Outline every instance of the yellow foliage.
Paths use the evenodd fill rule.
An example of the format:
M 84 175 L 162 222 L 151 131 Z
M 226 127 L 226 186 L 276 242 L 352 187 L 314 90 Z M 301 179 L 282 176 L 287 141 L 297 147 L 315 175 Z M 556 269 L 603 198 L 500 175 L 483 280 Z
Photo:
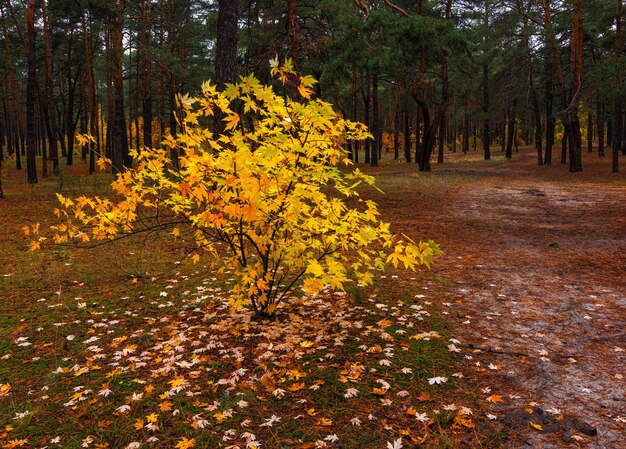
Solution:
M 430 265 L 439 247 L 433 242 L 397 242 L 387 223 L 381 222 L 375 202 L 362 200 L 356 189 L 360 184 L 373 185 L 374 179 L 357 170 L 345 173 L 338 167 L 351 165 L 342 144 L 348 140 L 360 140 L 370 137 L 364 125 L 346 120 L 326 102 L 312 98 L 314 78 L 296 75 L 290 60 L 281 65 L 275 60 L 271 60 L 271 73 L 300 99 L 278 95 L 271 87 L 262 85 L 252 74 L 219 92 L 210 82 L 203 83 L 201 96 L 179 96 L 182 134 L 165 136 L 162 149 L 146 149 L 131 152 L 136 166 L 118 175 L 112 185 L 119 198 L 115 201 L 99 197 L 71 199 L 58 196 L 62 207 L 56 214 L 61 221 L 55 228 L 54 242 L 107 240 L 129 233 L 162 230 L 175 238 L 194 236 L 193 263 L 198 262 L 201 252 L 215 257 L 217 244 L 224 244 L 230 251 L 222 263 L 235 271 L 232 306 L 250 305 L 256 313 L 272 315 L 278 306 L 300 283 L 307 294 L 318 294 L 325 286 L 341 290 L 352 275 L 361 284 L 373 283 L 372 267 L 382 269 L 388 263 L 414 270 L 418 265 Z M 217 136 L 209 126 L 218 117 L 224 122 L 224 132 Z M 180 156 L 178 161 L 171 161 L 171 148 Z M 348 256 L 348 252 L 359 255 L 360 262 Z M 348 198 L 355 198 L 350 207 L 344 202 Z

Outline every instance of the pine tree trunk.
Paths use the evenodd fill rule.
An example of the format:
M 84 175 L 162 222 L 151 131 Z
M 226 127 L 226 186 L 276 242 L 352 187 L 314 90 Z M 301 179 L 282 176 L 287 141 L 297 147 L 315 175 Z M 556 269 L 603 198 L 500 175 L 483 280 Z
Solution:
M 371 150 L 370 161 L 372 167 L 377 167 L 378 165 L 379 153 L 381 144 L 380 137 L 380 118 L 379 114 L 378 91 L 378 74 L 375 69 L 372 78 L 372 108 L 373 112 L 372 123 L 373 145 Z
M 34 10 L 35 4 L 35 0 L 28 0 L 26 16 L 27 40 L 27 75 L 26 98 L 26 117 L 27 137 L 26 150 L 28 183 L 33 184 L 38 183 L 36 165 L 35 108 L 36 72 L 35 45 Z
M 410 117 L 409 113 L 406 109 L 403 114 L 404 116 L 404 151 L 405 161 L 410 164 L 411 161 L 411 142 L 410 121 Z
M 598 138 L 598 154 L 601 158 L 605 156 L 605 142 L 604 138 L 605 128 L 604 112 L 603 103 L 599 100 L 597 100 L 596 105 L 597 136 Z

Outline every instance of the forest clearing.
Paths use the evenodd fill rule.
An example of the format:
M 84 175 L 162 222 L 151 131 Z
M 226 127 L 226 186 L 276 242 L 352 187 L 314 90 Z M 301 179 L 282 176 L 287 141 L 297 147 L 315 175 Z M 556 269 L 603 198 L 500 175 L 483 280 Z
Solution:
M 626 449 L 626 174 L 626 100 L 623 0 L 285 0 L 0 0 L 0 448 L 183 449 L 433 449 L 560 448 Z
M 566 166 L 536 167 L 532 151 L 524 149 L 512 160 L 481 161 L 473 154 L 455 156 L 429 174 L 418 174 L 415 166 L 384 160 L 380 168 L 369 169 L 385 193 L 369 192 L 397 232 L 418 233 L 437 239 L 443 250 L 432 269 L 413 273 L 392 270 L 380 276 L 373 287 L 348 289 L 348 293 L 291 305 L 274 322 L 258 322 L 245 310 L 229 315 L 221 280 L 183 275 L 194 268 L 188 260 L 178 263 L 181 248 L 155 240 L 123 241 L 89 250 L 29 252 L 23 225 L 51 223 L 58 181 L 50 179 L 33 188 L 13 171 L 4 180 L 6 196 L 1 206 L 2 234 L 0 369 L 2 424 L 0 443 L 3 447 L 189 447 L 300 447 L 384 448 L 400 439 L 406 447 L 623 447 L 624 428 L 625 264 L 626 187 L 624 175 L 606 176 L 610 160 L 585 156 L 586 172 L 568 175 Z M 103 191 L 109 178 L 78 176 L 87 167 L 78 164 L 64 174 L 62 192 L 75 194 Z

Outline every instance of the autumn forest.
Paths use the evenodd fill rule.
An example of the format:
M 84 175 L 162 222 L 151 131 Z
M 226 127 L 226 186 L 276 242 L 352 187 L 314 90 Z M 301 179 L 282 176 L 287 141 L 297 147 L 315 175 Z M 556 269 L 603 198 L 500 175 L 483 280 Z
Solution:
M 626 254 L 626 63 L 623 0 L 0 0 L 0 448 L 348 449 L 457 448 L 625 448 Z

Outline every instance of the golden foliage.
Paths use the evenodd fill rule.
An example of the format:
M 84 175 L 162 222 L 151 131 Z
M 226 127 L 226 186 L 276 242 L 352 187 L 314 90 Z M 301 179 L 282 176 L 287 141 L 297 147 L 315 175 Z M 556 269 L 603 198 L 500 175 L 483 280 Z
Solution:
M 352 274 L 360 284 L 373 283 L 372 268 L 382 269 L 388 263 L 414 270 L 420 263 L 429 266 L 438 249 L 434 242 L 397 241 L 389 229 L 389 224 L 379 221 L 376 203 L 361 199 L 356 189 L 360 184 L 373 185 L 375 180 L 356 169 L 344 174 L 338 166 L 351 164 L 343 148 L 347 140 L 361 140 L 370 137 L 364 125 L 345 120 L 326 102 L 311 98 L 314 78 L 297 76 L 290 61 L 280 65 L 273 59 L 271 71 L 282 83 L 285 90 L 292 88 L 302 100 L 282 96 L 250 75 L 218 92 L 215 86 L 206 82 L 199 97 L 179 96 L 182 134 L 165 137 L 163 149 L 150 149 L 132 153 L 137 166 L 119 174 L 111 186 L 120 198 L 116 201 L 98 197 L 58 198 L 63 208 L 56 212 L 63 222 L 55 227 L 54 242 L 106 240 L 134 232 L 162 230 L 193 247 L 193 261 L 198 262 L 201 252 L 217 256 L 217 245 L 225 245 L 229 252 L 222 264 L 236 272 L 232 307 L 250 305 L 257 314 L 273 315 L 277 307 L 300 282 L 306 294 L 317 294 L 324 288 L 342 289 Z M 222 119 L 225 131 L 220 136 L 213 133 L 211 123 Z M 171 161 L 167 146 L 180 156 L 178 161 Z M 347 257 L 348 251 L 357 251 L 359 260 Z M 38 249 L 41 241 L 34 241 L 30 247 Z M 345 203 L 346 198 L 353 198 L 352 207 Z

